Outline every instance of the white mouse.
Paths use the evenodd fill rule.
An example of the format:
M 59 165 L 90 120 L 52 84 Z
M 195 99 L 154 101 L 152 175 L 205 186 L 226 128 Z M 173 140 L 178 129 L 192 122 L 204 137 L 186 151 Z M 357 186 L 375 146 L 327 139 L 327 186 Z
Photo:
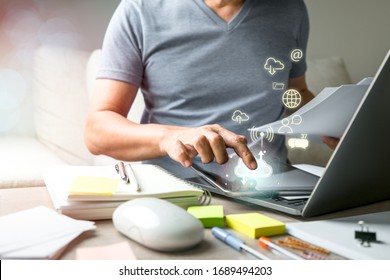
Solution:
M 149 248 L 160 251 L 174 251 L 183 250 L 194 246 L 204 239 L 204 229 L 202 223 L 182 208 L 162 199 L 154 198 L 137 198 L 121 204 L 113 213 L 113 224 L 117 230 L 131 239 Z

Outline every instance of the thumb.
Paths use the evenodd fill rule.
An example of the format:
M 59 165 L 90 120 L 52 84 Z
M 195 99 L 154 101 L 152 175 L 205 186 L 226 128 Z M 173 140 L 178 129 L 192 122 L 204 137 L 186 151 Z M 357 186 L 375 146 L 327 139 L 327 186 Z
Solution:
M 197 155 L 197 151 L 190 145 L 186 145 L 181 142 L 182 141 L 176 140 L 172 145 L 170 149 L 167 152 L 170 157 L 174 160 L 182 164 L 186 168 L 191 166 L 192 164 L 192 159 Z

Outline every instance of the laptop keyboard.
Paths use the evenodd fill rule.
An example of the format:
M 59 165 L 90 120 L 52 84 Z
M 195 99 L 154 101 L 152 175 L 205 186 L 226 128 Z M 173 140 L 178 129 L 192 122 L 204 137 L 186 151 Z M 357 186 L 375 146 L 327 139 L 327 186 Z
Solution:
M 306 203 L 308 199 L 299 199 L 295 200 L 285 199 L 281 197 L 274 197 L 273 200 L 281 203 L 286 205 L 293 206 L 304 206 Z
M 292 198 L 287 199 L 276 194 L 276 195 L 267 198 L 263 197 L 258 197 L 244 198 L 242 199 L 252 203 L 262 205 L 261 201 L 265 202 L 267 207 L 273 208 L 275 208 L 271 206 L 274 205 L 280 206 L 274 209 L 280 210 L 279 207 L 298 210 L 302 210 L 307 202 L 309 198 L 290 199 Z

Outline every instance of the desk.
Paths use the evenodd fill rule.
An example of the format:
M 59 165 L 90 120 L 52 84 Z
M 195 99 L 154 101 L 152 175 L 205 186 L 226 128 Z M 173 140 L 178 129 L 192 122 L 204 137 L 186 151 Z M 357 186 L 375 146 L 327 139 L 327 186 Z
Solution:
M 62 259 L 75 259 L 75 254 L 76 248 L 95 246 L 101 246 L 113 244 L 120 242 L 127 241 L 130 245 L 138 259 L 151 260 L 161 260 L 165 259 L 180 260 L 185 260 L 196 259 L 201 260 L 216 259 L 220 260 L 227 259 L 233 260 L 254 259 L 251 255 L 237 251 L 218 240 L 213 237 L 210 230 L 207 229 L 205 233 L 205 239 L 198 245 L 192 249 L 181 252 L 167 253 L 154 251 L 146 248 L 139 244 L 128 239 L 115 230 L 111 220 L 96 221 L 97 230 L 83 234 L 77 238 L 70 244 L 62 255 Z M 53 209 L 50 197 L 45 187 L 35 187 L 31 188 L 0 189 L 0 216 L 22 210 L 28 209 L 37 206 L 42 205 Z M 303 218 L 290 216 L 257 206 L 244 205 L 228 199 L 214 196 L 212 203 L 214 205 L 223 205 L 226 214 L 253 212 L 257 212 L 279 220 L 283 222 L 291 222 L 304 220 Z M 373 204 L 327 215 L 321 216 L 321 219 L 335 218 L 345 216 L 357 215 L 369 212 L 373 212 L 390 210 L 390 200 Z M 257 249 L 270 257 L 274 259 L 280 259 L 281 257 L 259 247 L 257 241 L 235 231 L 236 235 L 241 238 L 250 246 Z M 332 254 L 331 259 L 341 259 L 341 257 Z

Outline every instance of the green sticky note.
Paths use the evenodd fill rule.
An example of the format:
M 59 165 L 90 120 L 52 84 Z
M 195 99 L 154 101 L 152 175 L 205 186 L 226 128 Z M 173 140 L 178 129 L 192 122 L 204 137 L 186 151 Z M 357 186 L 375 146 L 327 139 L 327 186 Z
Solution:
M 200 220 L 205 228 L 210 228 L 215 226 L 220 227 L 224 227 L 224 213 L 223 206 L 219 205 L 209 205 L 207 206 L 192 206 L 187 209 L 188 213 L 192 214 L 194 217 Z
M 286 230 L 285 224 L 279 221 L 261 214 L 257 213 L 245 213 L 243 214 L 234 214 L 226 216 L 226 222 L 227 226 L 244 234 L 253 238 L 258 238 L 261 236 L 271 236 L 275 235 L 284 234 Z
M 77 176 L 73 181 L 69 190 L 69 194 L 76 194 L 95 195 L 110 196 L 114 194 L 117 189 L 119 185 L 119 179 L 115 178 L 106 178 L 87 176 Z

